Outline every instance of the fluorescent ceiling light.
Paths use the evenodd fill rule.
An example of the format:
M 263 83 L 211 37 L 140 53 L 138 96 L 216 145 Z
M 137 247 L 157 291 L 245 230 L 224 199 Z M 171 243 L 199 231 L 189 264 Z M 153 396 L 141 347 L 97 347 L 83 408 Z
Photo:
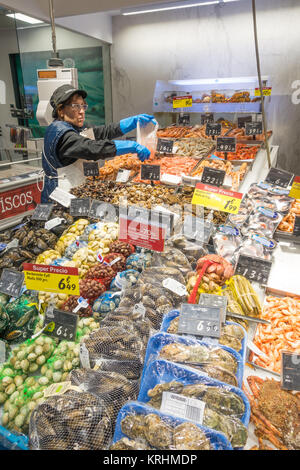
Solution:
M 146 5 L 134 8 L 121 9 L 121 14 L 126 16 L 146 13 L 153 12 L 170 10 L 179 9 L 183 9 L 191 7 L 204 6 L 233 2 L 234 1 L 240 1 L 238 0 L 212 0 L 208 1 L 194 0 L 196 1 L 177 2 Z
M 6 14 L 6 16 L 14 18 L 17 20 L 25 22 L 32 24 L 37 24 L 42 23 L 44 22 L 35 18 L 30 17 L 21 13 L 12 13 L 10 14 Z

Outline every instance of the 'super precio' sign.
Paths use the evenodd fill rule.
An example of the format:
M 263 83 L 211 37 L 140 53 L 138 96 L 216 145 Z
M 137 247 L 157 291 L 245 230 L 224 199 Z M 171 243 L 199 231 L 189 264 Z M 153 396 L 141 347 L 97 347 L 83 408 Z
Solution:
M 35 184 L 32 184 L 18 188 L 0 193 L 0 219 L 3 219 L 11 217 L 15 215 L 35 209 L 36 205 L 41 202 L 41 193 L 38 189 L 36 182 Z

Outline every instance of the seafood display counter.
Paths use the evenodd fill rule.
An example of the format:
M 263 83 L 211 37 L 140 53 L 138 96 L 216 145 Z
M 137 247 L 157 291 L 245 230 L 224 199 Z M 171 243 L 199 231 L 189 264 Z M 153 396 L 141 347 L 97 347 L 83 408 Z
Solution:
M 4 230 L 6 228 L 20 223 L 23 217 L 30 215 L 41 199 L 42 181 L 39 175 L 39 170 L 37 167 L 26 164 L 9 164 L 0 164 L 0 230 Z
M 300 259 L 300 248 L 273 241 L 274 233 L 288 211 L 297 208 L 289 197 L 265 182 L 269 170 L 265 151 L 261 146 L 241 178 L 238 189 L 243 195 L 239 212 L 229 213 L 191 204 L 195 187 L 182 184 L 176 187 L 140 181 L 141 163 L 133 156 L 129 157 L 127 169 L 135 173 L 135 178 L 124 184 L 114 180 L 127 159 L 117 157 L 102 168 L 99 177 L 88 177 L 84 184 L 71 190 L 77 201 L 89 200 L 89 209 L 84 217 L 52 200 L 51 215 L 47 221 L 26 216 L 21 226 L 8 227 L 0 232 L 0 291 L 0 447 L 7 449 L 54 450 L 145 450 L 158 451 L 188 450 L 299 449 L 299 394 L 282 389 L 280 382 L 280 354 L 283 349 L 295 354 L 300 352 L 300 297 L 297 269 Z M 164 239 L 163 252 L 144 247 L 124 235 L 122 220 L 104 211 L 98 216 L 90 209 L 95 201 L 120 209 L 126 199 L 129 207 L 173 211 L 174 222 Z M 200 172 L 209 159 L 178 156 L 165 157 L 174 163 L 181 157 L 180 171 Z M 262 271 L 241 270 L 239 262 L 242 256 L 270 267 L 269 277 Z M 227 165 L 229 174 L 237 164 L 240 170 L 244 162 L 232 162 L 219 159 L 217 165 Z M 271 165 L 276 166 L 278 146 L 271 146 Z M 202 223 L 193 231 L 191 226 L 193 217 Z M 17 293 L 10 290 L 13 284 L 21 287 Z M 15 283 L 8 282 L 11 275 L 15 276 Z M 189 208 L 188 214 L 181 211 L 185 206 Z M 153 152 L 149 163 L 155 162 Z

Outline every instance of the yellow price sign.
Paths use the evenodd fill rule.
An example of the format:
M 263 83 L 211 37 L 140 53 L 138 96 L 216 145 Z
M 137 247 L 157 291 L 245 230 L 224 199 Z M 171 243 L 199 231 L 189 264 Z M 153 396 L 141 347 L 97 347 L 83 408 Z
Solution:
M 173 108 L 178 108 L 191 107 L 192 105 L 192 95 L 185 95 L 187 96 L 182 96 L 174 97 L 173 100 Z
M 193 196 L 192 200 L 192 204 L 201 205 L 208 208 L 234 214 L 238 214 L 243 194 L 238 192 L 230 191 L 214 186 L 209 185 L 207 184 L 197 183 Z
M 300 176 L 295 176 L 293 182 L 289 195 L 291 197 L 296 199 L 300 199 Z
M 26 288 L 32 290 L 42 291 L 56 293 L 61 293 L 73 295 L 80 295 L 79 288 L 79 283 L 78 268 L 58 266 L 24 263 L 23 267 L 24 271 Z
M 262 89 L 264 97 L 265 96 L 271 96 L 272 88 L 273 87 L 263 87 Z M 261 88 L 255 88 L 255 96 L 261 96 L 260 89 Z

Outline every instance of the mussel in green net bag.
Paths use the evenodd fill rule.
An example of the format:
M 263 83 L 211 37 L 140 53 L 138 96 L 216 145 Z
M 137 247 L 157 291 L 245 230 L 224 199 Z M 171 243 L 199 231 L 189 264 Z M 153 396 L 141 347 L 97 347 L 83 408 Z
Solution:
M 9 295 L 2 293 L 0 293 L 0 305 L 4 306 L 8 303 L 10 298 Z
M 32 336 L 34 332 L 35 326 L 38 320 L 38 299 L 36 295 L 29 291 L 26 291 L 18 298 L 7 304 L 5 309 L 10 321 L 4 331 L 0 332 L 0 337 L 8 342 L 19 343 L 24 341 Z
M 8 315 L 6 310 L 4 306 L 0 303 L 0 334 L 1 334 L 5 331 L 8 326 L 9 322 L 9 315 Z

